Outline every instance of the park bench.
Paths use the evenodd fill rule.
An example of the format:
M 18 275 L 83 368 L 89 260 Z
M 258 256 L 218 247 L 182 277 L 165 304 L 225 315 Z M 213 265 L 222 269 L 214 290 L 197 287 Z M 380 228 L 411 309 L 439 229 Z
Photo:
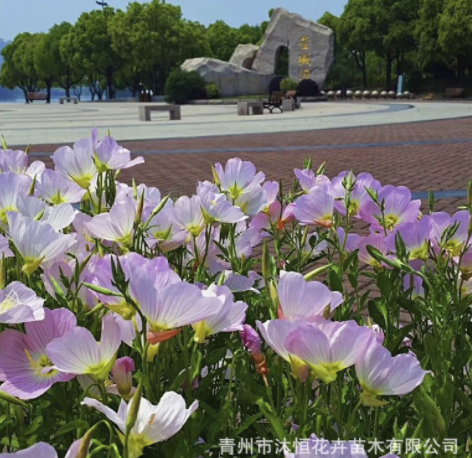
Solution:
M 283 112 L 282 103 L 283 99 L 283 95 L 282 92 L 272 92 L 270 96 L 268 101 L 263 101 L 263 108 L 269 110 L 272 114 L 274 109 L 279 109 L 281 113 L 282 112 Z
M 37 101 L 46 101 L 46 103 L 49 103 L 47 99 L 47 94 L 41 93 L 28 93 L 26 101 L 26 104 L 29 104 L 30 102 Z
M 446 88 L 445 92 L 443 95 L 444 98 L 455 98 L 453 97 L 463 98 L 465 95 L 465 89 L 463 88 Z
M 64 104 L 64 101 L 71 102 L 71 100 L 74 104 L 78 104 L 78 98 L 76 97 L 60 97 L 59 99 L 59 103 L 62 104 Z
M 259 101 L 240 101 L 239 103 L 238 101 L 237 111 L 239 116 L 246 116 L 251 114 L 254 115 L 263 115 L 263 111 L 264 107 L 263 102 Z
M 169 120 L 181 120 L 181 111 L 179 105 L 172 105 L 143 105 L 138 107 L 139 111 L 139 121 L 151 121 L 151 111 L 169 111 Z

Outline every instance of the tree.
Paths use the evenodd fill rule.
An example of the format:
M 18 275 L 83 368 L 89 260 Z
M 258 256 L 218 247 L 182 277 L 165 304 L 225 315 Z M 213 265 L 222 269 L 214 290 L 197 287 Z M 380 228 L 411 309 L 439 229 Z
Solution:
M 368 81 L 366 58 L 366 54 L 374 49 L 374 25 L 372 19 L 372 2 L 369 0 L 349 0 L 338 22 L 332 17 L 324 17 L 334 28 L 338 43 L 344 47 L 351 55 L 356 65 L 362 73 L 362 82 L 364 87 L 367 87 Z
M 470 54 L 472 47 L 472 3 L 468 0 L 445 0 L 444 9 L 439 22 L 439 33 L 438 40 L 443 51 L 456 57 L 458 77 L 463 80 L 466 68 L 471 64 L 470 59 Z
M 50 103 L 51 97 L 51 89 L 54 82 L 59 77 L 60 67 L 60 62 L 57 61 L 52 50 L 52 45 L 53 37 L 45 33 L 37 35 L 36 44 L 34 50 L 34 66 L 38 76 L 45 85 L 47 90 L 47 103 Z
M 206 30 L 201 24 L 183 20 L 180 7 L 165 3 L 157 0 L 143 4 L 136 2 L 130 3 L 126 12 L 118 12 L 110 22 L 110 32 L 114 51 L 121 56 L 125 64 L 119 76 L 120 81 L 135 94 L 139 89 L 142 83 L 151 88 L 156 93 L 163 91 L 166 79 L 173 68 L 180 66 L 185 59 L 210 54 L 211 52 L 206 35 Z
M 2 55 L 4 59 L 0 74 L 0 84 L 9 89 L 20 88 L 23 92 L 26 101 L 29 92 L 36 92 L 40 87 L 40 80 L 34 64 L 34 59 L 35 49 L 37 42 L 37 36 L 29 33 L 23 33 L 16 36 L 12 43 L 8 44 L 2 51 Z
M 228 25 L 223 21 L 219 20 L 209 26 L 207 33 L 207 35 L 213 57 L 214 57 L 223 61 L 229 61 L 234 51 L 238 44 L 238 36 L 235 30 Z
M 115 9 L 108 7 L 103 10 L 95 10 L 89 13 L 83 13 L 79 18 L 75 25 L 64 39 L 64 49 L 60 46 L 65 58 L 67 53 L 72 62 L 80 62 L 86 74 L 100 74 L 106 79 L 106 83 L 109 99 L 115 98 L 114 78 L 115 74 L 123 65 L 123 60 L 120 54 L 116 52 L 112 46 L 112 40 L 109 30 L 109 24 L 115 15 Z
M 415 33 L 421 52 L 424 57 L 424 61 L 430 61 L 436 58 L 442 51 L 439 41 L 439 27 L 440 21 L 445 5 L 445 0 L 423 0 L 418 13 L 419 17 L 416 24 Z
M 83 73 L 79 71 L 75 71 L 78 67 L 73 65 L 69 55 L 63 52 L 63 43 L 69 35 L 73 27 L 70 23 L 64 22 L 53 26 L 48 33 L 48 46 L 51 59 L 55 69 L 55 85 L 64 89 L 66 97 L 70 97 L 70 90 L 72 86 L 78 84 L 81 80 L 83 76 Z

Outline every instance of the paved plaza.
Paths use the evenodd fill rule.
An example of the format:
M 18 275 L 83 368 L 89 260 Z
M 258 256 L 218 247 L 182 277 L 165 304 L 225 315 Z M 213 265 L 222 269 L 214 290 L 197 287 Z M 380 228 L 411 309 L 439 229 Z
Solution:
M 302 110 L 289 113 L 237 118 L 235 106 L 182 106 L 182 121 L 169 121 L 164 113 L 155 115 L 153 121 L 146 123 L 137 121 L 137 103 L 114 103 L 43 106 L 2 105 L 0 131 L 11 145 L 22 147 L 31 142 L 31 156 L 49 162 L 48 156 L 58 147 L 88 135 L 90 127 L 97 126 L 104 135 L 109 127 L 113 136 L 134 153 L 144 156 L 146 163 L 123 174 L 123 179 L 130 179 L 132 174 L 138 181 L 157 186 L 165 193 L 171 192 L 175 195 L 194 193 L 196 180 L 211 179 L 210 163 L 221 162 L 235 156 L 252 161 L 266 173 L 268 179 L 282 179 L 285 186 L 290 186 L 293 178 L 293 168 L 302 166 L 304 157 L 312 156 L 315 167 L 326 161 L 326 173 L 331 177 L 343 170 L 364 171 L 371 173 L 384 184 L 405 185 L 414 191 L 417 198 L 426 198 L 428 190 L 435 190 L 439 199 L 438 208 L 452 210 L 463 201 L 467 184 L 472 177 L 470 162 L 472 146 L 472 104 L 462 102 L 452 103 L 367 102 L 305 104 Z
M 60 105 L 58 103 L 47 105 L 42 102 L 35 102 L 31 105 L 17 104 L 0 104 L 0 133 L 12 144 L 26 144 L 66 143 L 88 135 L 90 128 L 95 126 L 105 132 L 108 128 L 117 140 L 129 140 L 202 137 L 218 135 L 232 135 L 262 133 L 288 132 L 391 124 L 472 116 L 472 103 L 425 102 L 409 101 L 355 101 L 347 102 L 335 101 L 320 103 L 304 103 L 302 110 L 291 112 L 268 114 L 261 116 L 236 116 L 236 105 L 182 105 L 182 121 L 169 121 L 169 114 L 165 112 L 153 112 L 151 122 L 138 121 L 138 103 L 114 102 L 70 104 Z

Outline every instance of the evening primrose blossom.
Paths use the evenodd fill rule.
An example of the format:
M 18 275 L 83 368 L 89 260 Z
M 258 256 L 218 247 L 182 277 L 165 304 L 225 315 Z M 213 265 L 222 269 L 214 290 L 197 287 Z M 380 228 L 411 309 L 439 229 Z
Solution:
M 372 229 L 380 231 L 384 230 L 384 226 L 387 231 L 391 231 L 403 224 L 415 221 L 419 217 L 420 213 L 421 200 L 411 200 L 411 191 L 407 188 L 403 186 L 398 187 L 387 185 L 380 189 L 378 193 L 378 203 L 384 202 L 384 206 L 383 215 L 379 206 L 370 198 L 359 211 L 360 218 L 371 224 Z
M 144 448 L 167 439 L 176 434 L 184 425 L 188 419 L 198 409 L 198 401 L 194 401 L 187 410 L 184 398 L 175 392 L 169 391 L 162 396 L 157 406 L 152 404 L 147 399 L 142 398 L 138 401 L 135 395 L 127 405 L 122 399 L 117 413 L 97 400 L 90 398 L 85 398 L 82 404 L 94 408 L 103 414 L 118 427 L 120 440 L 124 442 L 129 416 L 135 402 L 140 402 L 138 411 L 136 421 L 130 432 L 128 441 L 129 449 L 129 458 L 137 458 L 142 456 Z
M 305 195 L 300 196 L 295 203 L 294 216 L 301 224 L 313 224 L 325 228 L 330 228 L 333 224 L 334 202 L 334 198 L 327 183 L 322 185 L 314 187 Z
M 77 203 L 81 201 L 87 191 L 74 182 L 67 179 L 59 173 L 52 170 L 48 169 L 43 172 L 41 182 L 36 183 L 37 194 L 47 201 L 55 205 L 58 205 L 62 203 Z
M 307 322 L 316 321 L 316 319 L 324 314 L 328 306 L 331 311 L 338 307 L 342 302 L 342 294 L 338 292 L 331 292 L 328 287 L 321 283 L 314 281 L 308 282 L 304 279 L 303 275 L 295 272 L 281 272 L 281 276 L 278 285 L 278 290 L 279 305 L 278 312 L 279 318 L 295 321 L 299 321 L 306 320 Z
M 45 222 L 35 221 L 34 219 L 20 215 L 19 213 L 9 212 L 7 216 L 8 220 L 10 236 L 19 253 L 23 259 L 24 263 L 22 270 L 28 275 L 32 273 L 44 263 L 50 262 L 65 257 L 65 253 L 75 242 L 75 234 L 63 234 L 57 233 L 51 225 Z
M 126 247 L 130 247 L 132 243 L 132 236 L 137 208 L 136 203 L 132 198 L 128 196 L 124 200 L 114 204 L 110 210 L 110 212 L 94 216 L 90 221 L 83 224 L 93 237 L 104 240 L 115 242 Z
M 45 315 L 43 307 L 44 299 L 38 297 L 35 292 L 20 282 L 14 281 L 6 286 L 6 288 L 0 291 L 0 323 L 16 324 L 34 321 L 40 321 L 44 319 Z
M 19 197 L 27 194 L 32 182 L 31 178 L 25 175 L 19 175 L 12 172 L 5 172 L 0 174 L 0 222 L 7 225 L 7 212 L 18 212 L 18 208 L 17 205 Z
M 288 334 L 286 341 L 287 349 L 303 361 L 311 368 L 315 375 L 327 383 L 335 382 L 338 372 L 355 364 L 375 337 L 371 329 L 357 325 L 354 321 L 338 322 L 325 321 L 302 326 Z
M 44 309 L 44 320 L 25 324 L 26 334 L 13 330 L 6 330 L 0 334 L 0 380 L 5 382 L 0 386 L 1 390 L 21 399 L 25 400 L 37 398 L 47 391 L 54 383 L 70 381 L 75 375 L 59 369 L 52 363 L 46 351 L 47 344 L 61 337 L 76 326 L 76 317 L 72 312 L 63 308 L 52 310 Z M 76 348 L 80 346 L 81 342 Z
M 221 189 L 229 194 L 230 198 L 234 200 L 238 199 L 242 194 L 259 185 L 264 181 L 265 175 L 261 172 L 256 173 L 256 168 L 251 162 L 242 160 L 238 158 L 233 158 L 227 161 L 224 168 L 220 163 L 216 163 L 214 167 L 220 183 Z
M 218 312 L 205 319 L 192 325 L 196 332 L 194 338 L 195 342 L 203 343 L 206 338 L 214 334 L 221 332 L 227 332 L 240 331 L 243 329 L 242 325 L 245 321 L 247 304 L 241 301 L 234 301 L 234 297 L 228 287 L 224 286 L 211 285 L 208 289 L 203 291 L 203 295 L 209 297 L 217 297 L 221 303 L 221 305 L 214 303 L 218 308 Z
M 116 355 L 121 343 L 121 335 L 120 326 L 116 323 L 115 319 L 112 315 L 108 315 L 103 318 L 101 339 L 100 343 L 97 343 L 91 332 L 82 327 L 77 327 L 70 330 L 61 337 L 48 344 L 46 350 L 47 355 L 54 365 L 57 370 L 78 375 L 83 374 L 89 375 L 99 380 L 103 380 L 107 377 L 113 366 L 115 361 Z
M 361 397 L 365 405 L 378 405 L 383 402 L 375 399 L 378 396 L 403 395 L 409 393 L 422 383 L 424 377 L 428 372 L 423 370 L 416 356 L 412 353 L 402 354 L 392 357 L 389 351 L 381 345 L 377 343 L 372 343 L 355 363 L 356 373 L 363 391 Z

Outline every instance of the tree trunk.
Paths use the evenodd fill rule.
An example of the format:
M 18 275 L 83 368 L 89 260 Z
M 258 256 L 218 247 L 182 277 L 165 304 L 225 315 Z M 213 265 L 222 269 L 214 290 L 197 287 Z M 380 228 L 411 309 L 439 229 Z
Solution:
M 368 84 L 367 73 L 366 58 L 365 53 L 362 53 L 361 56 L 361 63 L 362 71 L 363 85 L 364 89 L 367 89 Z
M 386 55 L 386 90 L 388 91 L 392 90 L 391 85 L 391 81 L 392 63 L 392 59 L 391 54 L 389 51 Z
M 110 100 L 115 99 L 115 96 L 113 84 L 113 70 L 108 68 L 106 76 L 107 80 L 107 98 Z
M 65 93 L 66 97 L 70 98 L 70 89 L 71 85 L 70 78 L 70 69 L 68 69 L 66 73 L 65 86 Z
M 27 97 L 28 93 L 28 89 L 24 87 L 21 87 L 22 90 L 24 94 L 25 99 L 25 103 L 28 104 L 29 102 Z
M 47 79 L 45 80 L 47 91 L 47 96 L 46 103 L 49 104 L 50 104 L 51 100 L 51 89 L 52 81 L 51 79 Z
M 464 56 L 460 55 L 457 58 L 457 63 L 458 77 L 460 84 L 463 84 L 464 83 L 465 73 L 465 60 Z

